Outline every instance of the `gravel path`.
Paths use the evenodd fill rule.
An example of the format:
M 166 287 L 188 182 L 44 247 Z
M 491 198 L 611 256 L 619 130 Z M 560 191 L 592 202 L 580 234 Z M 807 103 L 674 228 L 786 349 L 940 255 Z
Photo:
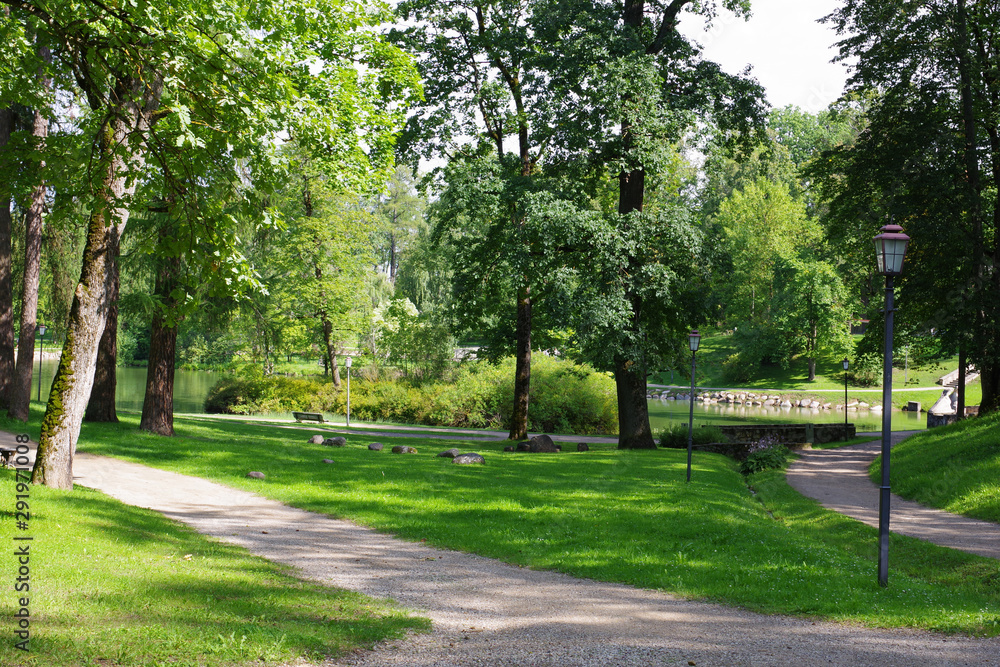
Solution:
M 199 479 L 103 457 L 78 453 L 74 465 L 75 481 L 134 505 L 151 508 L 193 526 L 198 531 L 242 546 L 268 559 L 294 566 L 310 579 L 380 597 L 390 597 L 434 621 L 434 630 L 324 665 L 330 667 L 351 665 L 427 667 L 434 666 L 601 666 L 702 665 L 735 666 L 790 665 L 896 666 L 997 665 L 1000 640 L 942 636 L 924 632 L 874 630 L 833 623 L 756 614 L 715 605 L 681 600 L 665 594 L 514 567 L 501 562 L 397 540 L 354 524 L 295 509 L 256 495 Z
M 802 451 L 800 459 L 789 466 L 786 477 L 790 485 L 804 495 L 816 499 L 825 507 L 873 526 L 878 526 L 878 486 L 870 481 L 868 468 L 881 452 L 881 439 L 866 443 L 834 449 Z M 964 517 L 927 507 L 892 494 L 890 501 L 890 531 L 992 558 L 1000 559 L 1000 528 L 997 524 Z M 915 432 L 894 432 L 891 443 L 894 446 Z M 882 437 L 876 433 L 873 437 Z

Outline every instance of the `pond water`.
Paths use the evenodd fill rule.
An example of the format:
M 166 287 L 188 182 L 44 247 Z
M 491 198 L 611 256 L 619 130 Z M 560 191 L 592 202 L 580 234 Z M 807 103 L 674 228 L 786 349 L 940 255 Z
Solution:
M 707 404 L 694 402 L 694 428 L 704 425 L 736 424 L 749 422 L 770 423 L 844 423 L 844 415 L 842 411 L 801 408 L 756 407 L 726 404 Z M 686 401 L 653 399 L 648 401 L 651 427 L 654 433 L 674 422 L 688 423 L 690 404 Z M 857 432 L 882 431 L 882 413 L 865 411 L 859 412 L 850 411 L 847 415 L 848 422 L 855 424 Z M 892 415 L 892 430 L 920 430 L 926 428 L 926 414 L 894 411 Z
M 775 423 L 843 423 L 845 413 L 804 408 L 772 408 L 694 403 L 694 427 L 712 424 L 734 424 L 750 422 Z M 202 413 L 204 400 L 211 387 L 222 377 L 221 373 L 178 369 L 175 374 L 174 413 Z M 145 390 L 146 368 L 119 368 L 116 397 L 118 410 L 141 411 Z M 655 433 L 674 422 L 687 423 L 689 406 L 686 401 L 652 399 L 648 402 L 651 427 Z M 892 430 L 918 430 L 926 427 L 926 415 L 922 413 L 892 412 Z M 860 432 L 881 431 L 881 414 L 872 412 L 848 412 L 848 418 Z M 56 360 L 45 360 L 42 366 L 43 385 L 41 391 L 46 397 L 57 365 Z M 32 398 L 37 395 L 37 371 L 33 380 Z
M 192 371 L 178 369 L 175 373 L 174 402 L 174 413 L 202 413 L 204 401 L 210 388 L 222 377 L 221 373 L 202 371 Z M 116 406 L 118 410 L 133 411 L 141 411 L 145 392 L 146 368 L 119 367 L 117 371 Z M 57 365 L 57 360 L 47 360 L 42 363 L 42 389 L 43 401 L 47 396 Z M 37 397 L 37 366 L 33 377 L 32 399 Z

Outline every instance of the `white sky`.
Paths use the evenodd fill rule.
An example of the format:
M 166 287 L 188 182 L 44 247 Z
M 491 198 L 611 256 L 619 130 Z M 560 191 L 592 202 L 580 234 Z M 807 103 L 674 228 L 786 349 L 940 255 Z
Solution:
M 722 9 L 707 31 L 703 22 L 688 14 L 681 22 L 680 31 L 703 46 L 705 57 L 719 63 L 728 73 L 738 73 L 749 64 L 753 66 L 752 73 L 767 90 L 768 101 L 776 108 L 793 105 L 812 113 L 823 110 L 841 95 L 848 72 L 843 64 L 829 62 L 838 54 L 834 46 L 838 36 L 830 26 L 815 22 L 840 7 L 839 0 L 751 0 L 752 18 L 747 22 Z

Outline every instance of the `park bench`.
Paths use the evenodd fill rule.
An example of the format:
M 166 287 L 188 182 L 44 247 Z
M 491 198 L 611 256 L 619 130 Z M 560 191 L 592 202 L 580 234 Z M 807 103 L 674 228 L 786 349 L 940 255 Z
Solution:
M 298 422 L 310 422 L 325 423 L 322 413 L 298 412 L 293 411 L 293 418 Z

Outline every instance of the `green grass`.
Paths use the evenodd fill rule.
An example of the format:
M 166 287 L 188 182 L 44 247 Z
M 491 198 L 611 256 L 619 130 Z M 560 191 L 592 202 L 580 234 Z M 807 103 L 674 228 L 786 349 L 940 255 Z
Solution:
M 889 627 L 911 627 L 973 634 L 1000 635 L 1000 562 L 958 553 L 894 535 L 894 573 L 889 590 L 876 585 L 876 530 L 831 513 L 790 491 L 780 475 L 762 475 L 752 482 L 760 495 L 752 496 L 734 462 L 719 455 L 697 453 L 691 483 L 684 484 L 686 453 L 680 450 L 624 451 L 594 444 L 591 452 L 550 455 L 505 454 L 499 451 L 504 443 L 461 443 L 431 438 L 379 438 L 385 445 L 406 444 L 418 447 L 419 454 L 404 456 L 367 451 L 368 439 L 347 433 L 349 446 L 336 449 L 306 443 L 311 430 L 177 419 L 178 437 L 162 438 L 137 432 L 131 419 L 120 425 L 85 425 L 79 446 L 87 452 L 114 455 L 244 488 L 301 508 L 348 518 L 404 538 L 485 555 L 521 565 L 655 589 L 770 613 L 784 613 Z M 484 453 L 487 466 L 456 466 L 434 454 L 450 447 Z M 268 475 L 264 481 L 246 479 L 249 464 Z M 321 458 L 334 458 L 335 465 L 317 466 Z
M 286 569 L 251 555 L 243 549 L 206 538 L 154 512 L 125 505 L 95 491 L 78 487 L 72 494 L 41 487 L 17 490 L 13 471 L 0 469 L 0 518 L 5 536 L 14 531 L 14 493 L 30 495 L 30 537 L 30 592 L 13 592 L 16 566 L 12 545 L 23 544 L 6 539 L 0 566 L 5 592 L 0 598 L 0 615 L 11 620 L 20 596 L 28 597 L 31 616 L 29 653 L 15 648 L 13 623 L 5 622 L 4 641 L 0 643 L 0 664 L 9 666 L 172 665 L 182 666 L 279 665 L 302 658 L 320 660 L 403 635 L 407 629 L 428 629 L 428 621 L 411 617 L 391 604 L 346 591 L 324 587 L 297 579 Z
M 1000 413 L 979 417 L 945 427 L 939 427 L 909 438 L 892 449 L 890 480 L 893 492 L 926 505 L 993 522 L 1000 522 Z M 879 474 L 880 460 L 872 466 L 872 475 Z

